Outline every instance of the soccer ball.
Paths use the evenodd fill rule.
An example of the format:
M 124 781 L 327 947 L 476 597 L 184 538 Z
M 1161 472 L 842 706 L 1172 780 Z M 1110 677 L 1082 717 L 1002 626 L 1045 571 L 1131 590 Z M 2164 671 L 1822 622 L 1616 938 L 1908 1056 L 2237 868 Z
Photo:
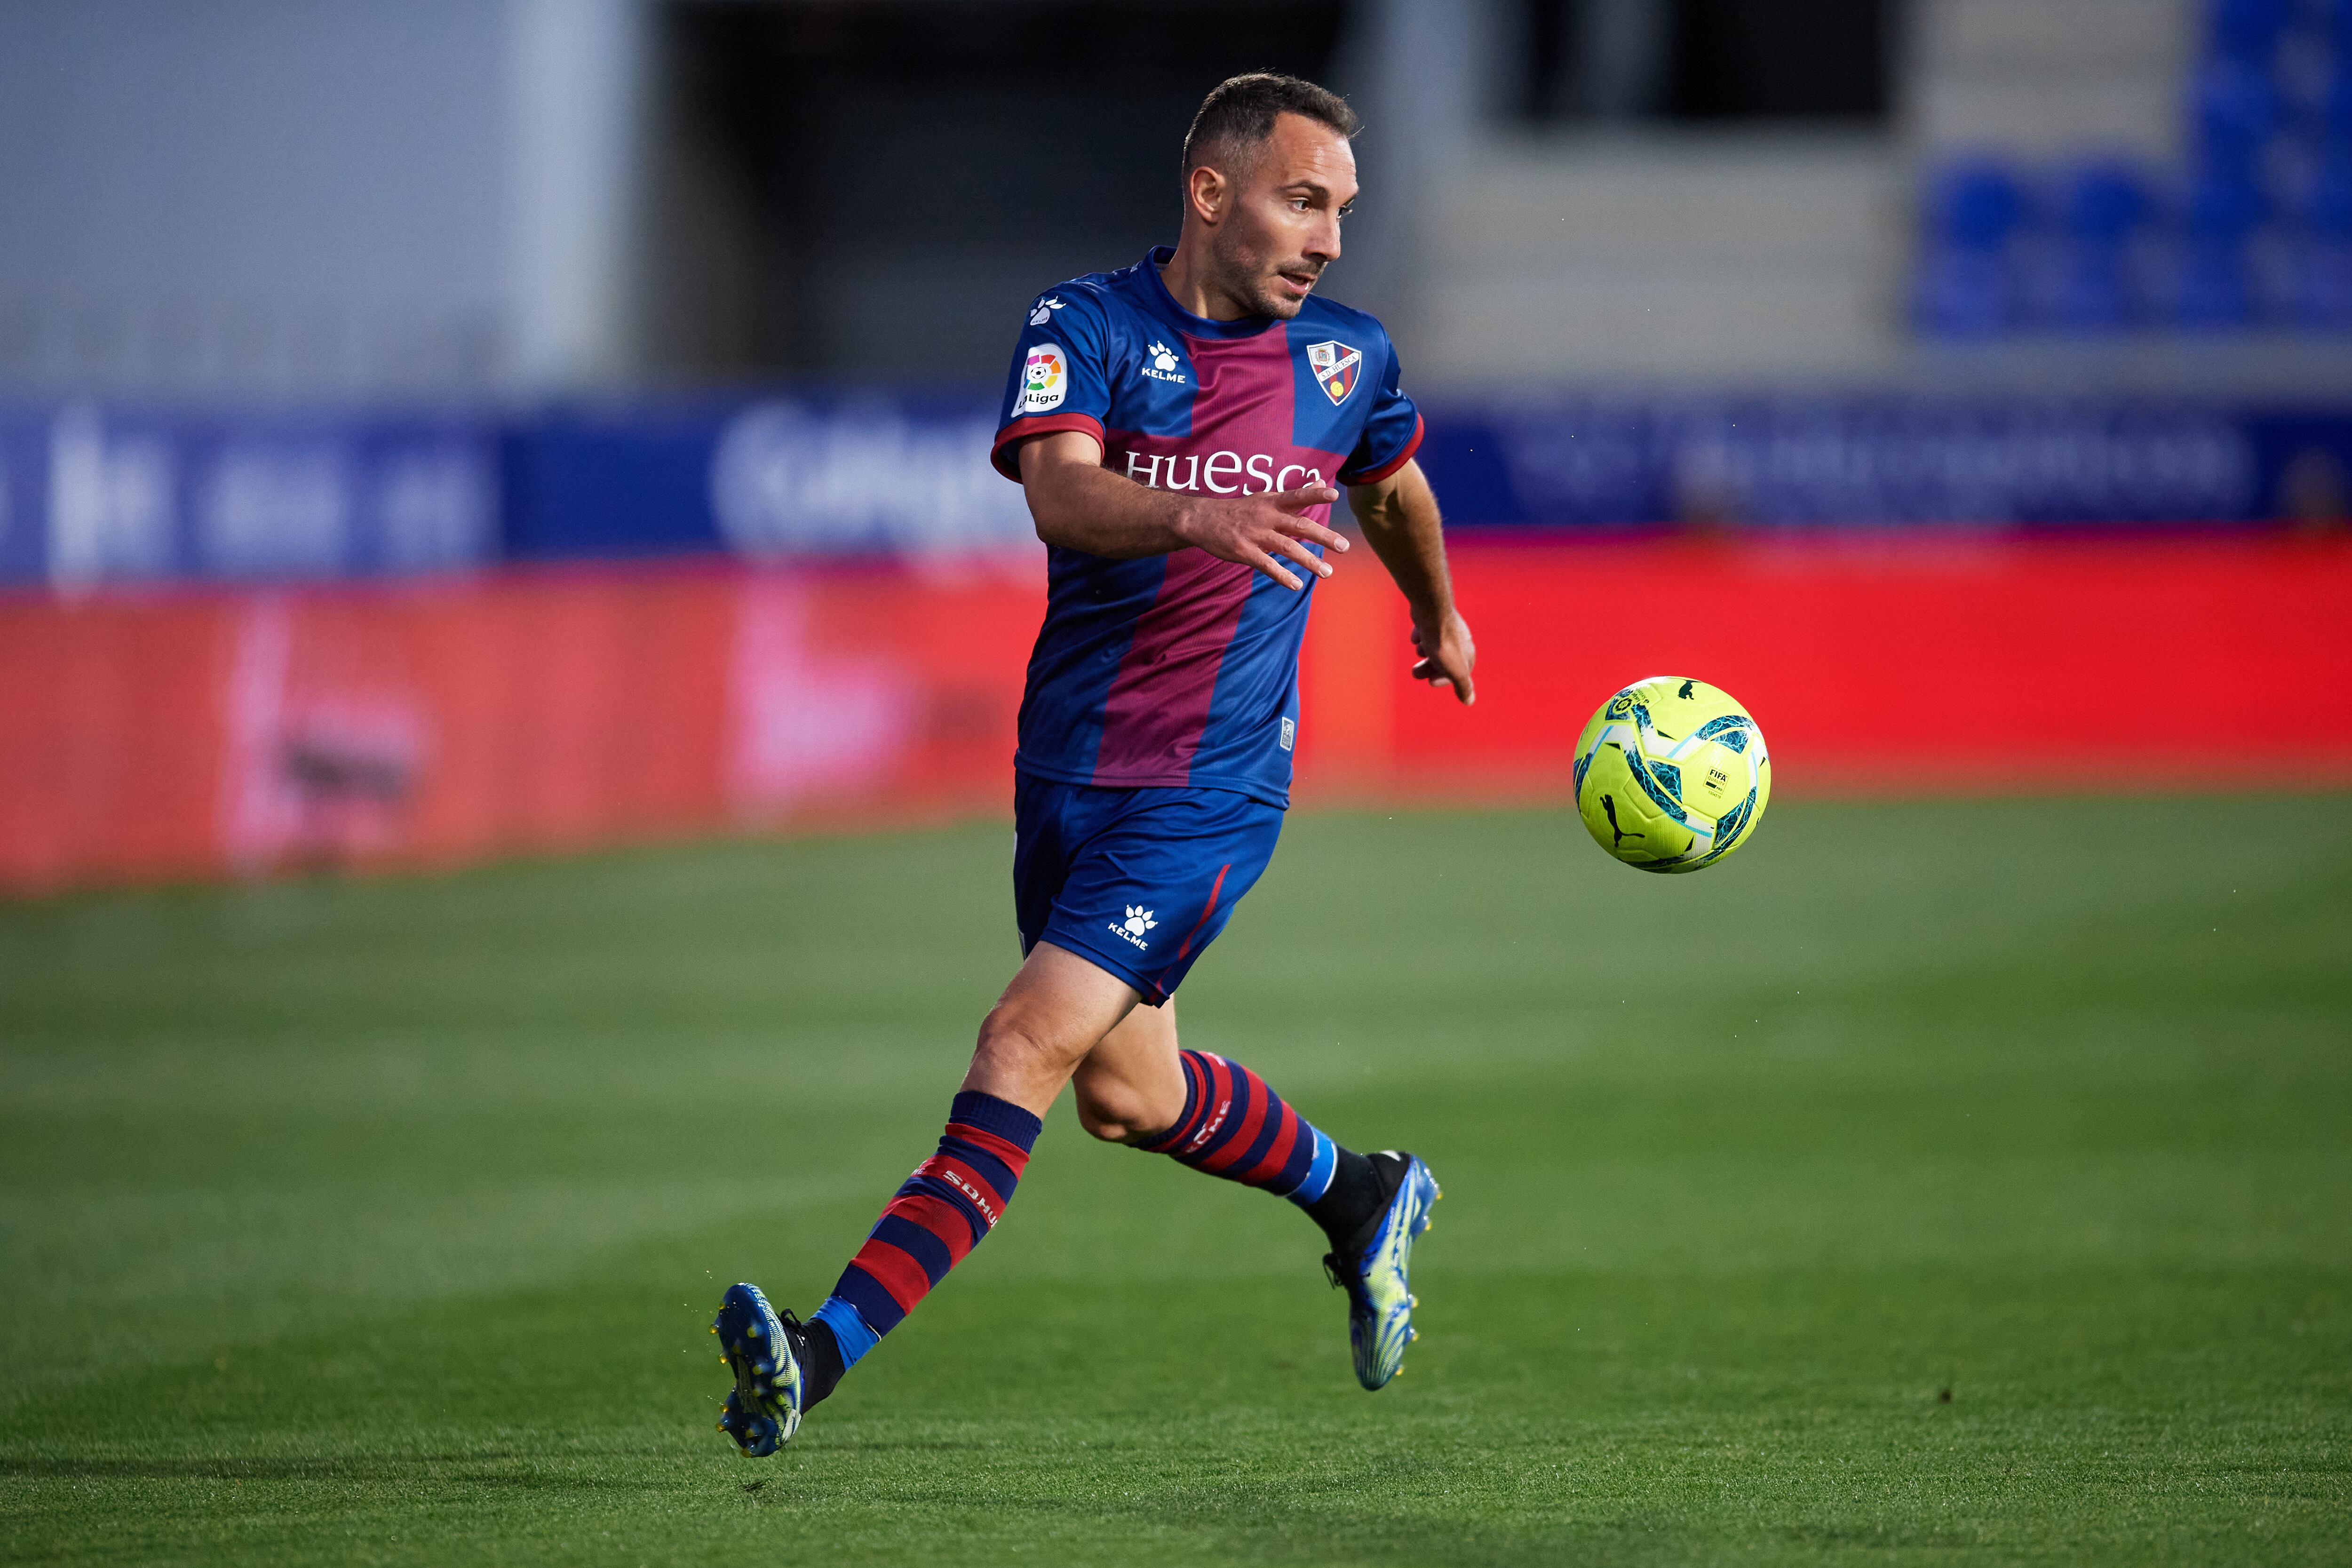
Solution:
M 1686 872 L 1710 866 L 1732 852 L 1750 835 L 1769 797 L 1770 766 L 1763 737 L 1754 721 L 1725 691 L 1694 679 L 1661 676 L 1618 690 L 1596 711 L 1580 737 L 1573 766 L 1574 798 L 1582 821 L 1601 847 L 1626 864 L 1654 872 Z

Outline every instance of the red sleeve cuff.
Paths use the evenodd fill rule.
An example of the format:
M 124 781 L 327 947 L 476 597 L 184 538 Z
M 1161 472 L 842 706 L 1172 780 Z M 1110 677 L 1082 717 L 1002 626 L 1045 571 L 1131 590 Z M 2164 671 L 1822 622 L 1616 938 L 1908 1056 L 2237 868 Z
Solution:
M 1425 426 L 1420 415 L 1416 412 L 1416 423 L 1411 437 L 1394 455 L 1378 467 L 1354 475 L 1341 474 L 1339 478 L 1339 484 L 1352 486 L 1379 483 L 1394 475 L 1412 458 L 1423 440 Z
M 1020 483 L 1016 447 L 1023 442 L 1036 437 L 1064 431 L 1077 431 L 1088 434 L 1107 446 L 1102 422 L 1089 415 L 1076 412 L 1016 418 L 998 430 L 992 447 L 991 459 L 992 466 L 1006 478 Z

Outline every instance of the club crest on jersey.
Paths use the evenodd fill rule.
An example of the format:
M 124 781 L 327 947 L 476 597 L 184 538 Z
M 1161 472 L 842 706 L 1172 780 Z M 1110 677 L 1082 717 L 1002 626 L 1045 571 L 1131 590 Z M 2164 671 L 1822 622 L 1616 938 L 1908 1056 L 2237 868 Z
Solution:
M 1051 411 L 1064 402 L 1067 388 L 1067 360 L 1059 344 L 1040 342 L 1030 348 L 1024 362 L 1018 411 L 1024 416 Z
M 1310 367 L 1318 384 L 1335 405 L 1343 403 L 1352 391 L 1362 365 L 1362 356 L 1360 351 L 1339 342 L 1329 341 L 1309 345 L 1306 351 Z
M 1187 384 L 1187 377 L 1180 372 L 1181 362 L 1173 352 L 1164 342 L 1155 340 L 1146 353 L 1142 374 L 1149 378 L 1179 384 Z

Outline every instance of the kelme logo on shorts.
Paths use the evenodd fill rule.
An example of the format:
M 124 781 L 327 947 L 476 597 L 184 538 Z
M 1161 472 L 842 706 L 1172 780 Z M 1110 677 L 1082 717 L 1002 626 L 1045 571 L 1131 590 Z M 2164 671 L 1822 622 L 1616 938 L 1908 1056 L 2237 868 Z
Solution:
M 1126 906 L 1124 921 L 1110 924 L 1108 929 L 1140 950 L 1148 950 L 1148 943 L 1143 940 L 1144 934 L 1157 926 L 1152 910 L 1138 906 Z
M 1049 411 L 1062 405 L 1067 391 L 1067 361 L 1058 343 L 1040 342 L 1030 350 L 1024 362 L 1019 412 L 1025 416 Z

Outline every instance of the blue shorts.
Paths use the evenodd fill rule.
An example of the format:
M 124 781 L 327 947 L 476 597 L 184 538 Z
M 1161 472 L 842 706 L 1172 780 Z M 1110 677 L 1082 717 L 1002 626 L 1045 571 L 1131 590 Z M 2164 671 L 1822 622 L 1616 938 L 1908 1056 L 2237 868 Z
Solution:
M 1284 811 L 1235 791 L 1176 787 L 1107 787 L 1060 783 L 1017 773 L 1014 874 L 1017 917 L 1024 956 L 1041 939 L 1087 959 L 1131 984 L 1149 1005 L 1164 1004 L 1265 869 L 1278 837 Z

